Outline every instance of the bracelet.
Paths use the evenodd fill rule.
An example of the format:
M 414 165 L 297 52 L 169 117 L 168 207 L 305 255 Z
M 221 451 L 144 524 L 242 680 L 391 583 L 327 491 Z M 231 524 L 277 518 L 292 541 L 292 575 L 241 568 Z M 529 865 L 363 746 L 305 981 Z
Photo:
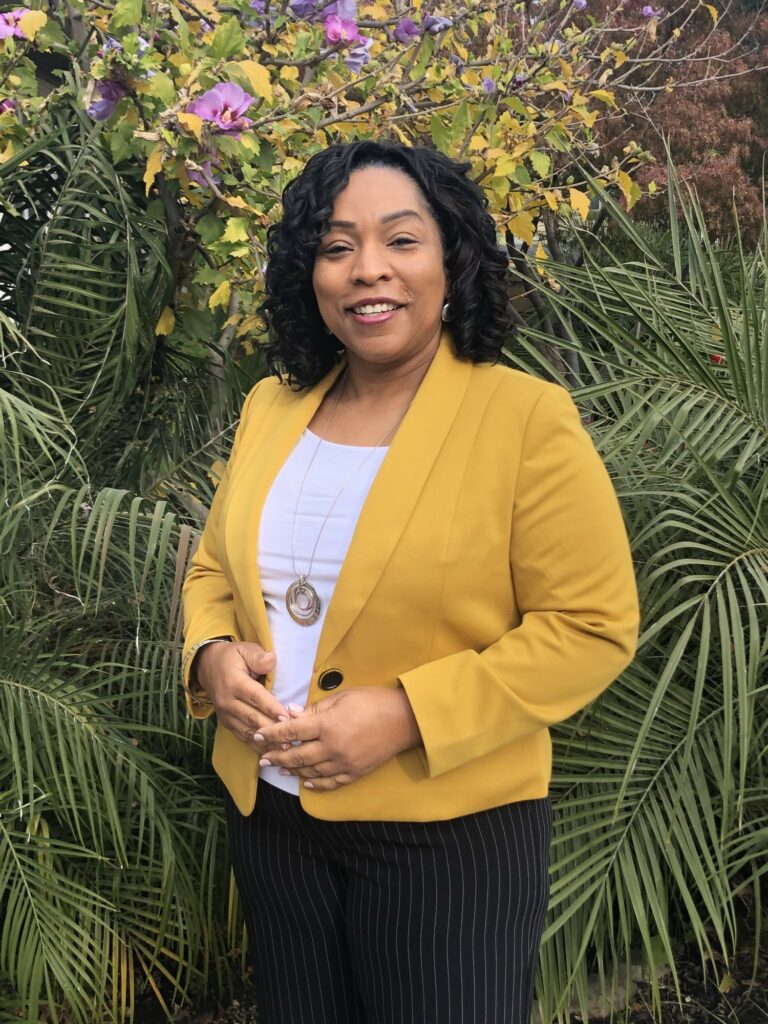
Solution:
M 187 665 L 191 665 L 194 658 L 200 649 L 209 644 L 223 642 L 231 642 L 235 639 L 231 636 L 220 636 L 222 637 L 207 638 L 193 645 L 187 652 L 182 663 L 182 680 L 186 671 Z M 191 699 L 195 703 L 205 706 L 213 706 L 213 702 L 201 697 L 199 693 L 194 692 L 184 681 L 182 685 L 185 692 Z

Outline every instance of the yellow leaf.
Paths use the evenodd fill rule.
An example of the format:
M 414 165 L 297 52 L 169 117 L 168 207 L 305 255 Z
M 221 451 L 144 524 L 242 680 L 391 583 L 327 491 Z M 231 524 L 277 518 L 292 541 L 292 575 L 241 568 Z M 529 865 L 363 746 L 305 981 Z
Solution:
M 471 69 L 464 72 L 460 77 L 461 81 L 470 86 L 478 86 L 480 83 L 480 77 L 478 72 L 473 69 Z
M 704 4 L 710 15 L 713 21 L 713 24 L 716 25 L 718 21 L 719 17 L 719 13 L 716 8 L 712 5 L 708 4 Z
M 284 80 L 293 81 L 297 81 L 299 78 L 299 69 L 294 66 L 286 65 L 281 67 L 280 72 L 280 78 Z
M 541 91 L 555 91 L 568 92 L 568 86 L 561 80 L 556 80 L 544 84 L 540 87 Z
M 240 197 L 232 196 L 222 196 L 222 200 L 229 206 L 238 209 L 245 210 L 252 213 L 257 213 L 257 211 L 244 200 Z
M 648 184 L 648 190 L 649 194 L 653 194 L 657 191 L 657 186 L 656 182 L 652 180 Z
M 588 196 L 574 188 L 569 188 L 569 205 L 581 216 L 582 220 L 586 222 L 589 213 L 590 205 L 590 200 Z
M 225 468 L 225 463 L 220 460 L 215 460 L 212 464 L 209 470 L 208 475 L 214 485 L 218 485 L 219 481 L 222 479 Z
M 203 125 L 203 121 L 201 117 L 192 113 L 182 113 L 177 114 L 177 119 L 180 124 L 194 135 L 198 142 L 201 141 L 201 137 Z
M 301 170 L 304 166 L 304 162 L 294 157 L 289 156 L 284 159 L 282 163 L 282 166 L 285 171 L 291 172 L 297 170 Z
M 248 222 L 246 218 L 240 217 L 229 217 L 227 221 L 224 233 L 221 237 L 221 241 L 226 242 L 248 241 L 247 226 Z
M 528 212 L 523 211 L 516 214 L 508 223 L 508 227 L 514 235 L 520 238 L 529 245 L 533 243 L 535 230 L 532 214 Z
M 152 150 L 148 159 L 147 165 L 143 179 L 145 184 L 146 189 L 145 194 L 148 195 L 155 177 L 162 169 L 164 147 L 162 143 L 158 143 Z
M 476 134 L 471 139 L 468 147 L 470 151 L 480 151 L 486 148 L 487 144 L 487 140 L 482 135 Z
M 273 101 L 273 92 L 269 70 L 264 66 L 253 60 L 244 60 L 235 62 L 237 67 L 245 74 L 251 86 L 257 95 L 264 98 L 268 102 Z
M 230 280 L 225 280 L 218 286 L 208 300 L 208 304 L 209 308 L 213 309 L 218 306 L 228 306 L 230 295 Z
M 175 326 L 175 315 L 171 307 L 166 306 L 159 319 L 155 331 L 156 335 L 169 335 Z
M 245 150 L 258 154 L 260 151 L 260 145 L 258 137 L 250 133 L 244 133 L 240 139 L 240 143 Z
M 39 31 L 48 21 L 47 15 L 43 12 L 38 10 L 29 10 L 20 17 L 17 24 L 24 36 L 29 40 L 33 40 Z
M 626 53 L 622 51 L 616 51 L 615 56 L 615 67 L 618 69 L 626 62 L 628 58 Z
M 493 171 L 493 177 L 501 177 L 513 173 L 520 162 L 508 154 L 504 154 L 498 161 Z
M 635 193 L 637 189 L 628 173 L 620 170 L 617 175 L 618 185 L 626 201 L 628 210 L 632 209 L 638 197 Z
M 558 62 L 561 72 L 565 81 L 570 82 L 573 76 L 573 72 L 571 66 L 564 60 L 561 57 Z
M 544 190 L 543 195 L 546 202 L 549 207 L 553 212 L 557 212 L 558 207 L 558 203 L 556 195 L 552 191 L 548 190 Z
M 3 150 L 0 150 L 0 163 L 4 163 L 10 159 L 14 156 L 14 150 L 13 141 L 9 140 L 6 146 Z
M 614 93 L 608 90 L 598 89 L 590 92 L 590 97 L 601 101 L 614 108 L 617 106 L 615 99 Z
M 589 111 L 584 107 L 574 107 L 573 110 L 590 129 L 599 115 L 597 110 Z

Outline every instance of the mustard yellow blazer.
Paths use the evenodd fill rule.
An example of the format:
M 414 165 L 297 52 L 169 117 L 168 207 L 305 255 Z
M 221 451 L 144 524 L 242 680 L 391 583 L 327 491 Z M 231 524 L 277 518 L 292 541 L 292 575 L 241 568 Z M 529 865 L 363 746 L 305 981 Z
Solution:
M 328 793 L 301 789 L 301 805 L 310 815 L 326 820 L 440 820 L 547 794 L 551 771 L 549 725 L 564 720 L 597 696 L 633 660 L 639 627 L 638 599 L 628 538 L 612 482 L 567 390 L 517 370 L 456 359 L 449 330 L 445 330 L 435 357 L 391 445 L 366 500 L 324 622 L 308 694 L 308 705 L 329 696 L 317 682 L 331 668 L 342 674 L 341 688 L 367 686 L 404 687 L 420 727 L 424 745 L 402 753 L 353 783 Z M 257 548 L 260 513 L 272 481 L 343 366 L 339 364 L 315 386 L 297 394 L 271 377 L 258 382 L 246 398 L 232 450 L 183 588 L 186 651 L 202 639 L 226 634 L 273 649 L 258 571 Z M 258 754 L 219 725 L 214 739 L 213 766 L 244 815 L 254 808 L 258 778 Z M 189 702 L 190 713 L 204 718 L 211 710 Z

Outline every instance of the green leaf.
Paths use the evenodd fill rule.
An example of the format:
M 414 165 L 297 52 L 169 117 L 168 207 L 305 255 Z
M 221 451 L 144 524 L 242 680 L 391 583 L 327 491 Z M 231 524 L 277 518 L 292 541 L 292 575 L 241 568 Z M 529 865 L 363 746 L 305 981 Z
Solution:
M 121 27 L 134 26 L 139 24 L 141 20 L 143 7 L 142 0 L 118 0 L 110 21 L 110 28 L 114 29 Z
M 549 176 L 551 169 L 551 159 L 548 154 L 541 151 L 532 151 L 529 155 L 529 160 L 534 170 L 538 177 L 543 179 Z
M 432 114 L 430 120 L 430 131 L 431 137 L 437 148 L 444 151 L 449 147 L 451 140 L 451 133 L 442 120 L 437 114 Z
M 144 94 L 150 96 L 159 98 L 164 104 L 169 106 L 174 104 L 177 98 L 177 93 L 175 85 L 170 75 L 163 72 L 158 72 L 145 83 Z
M 233 17 L 223 19 L 216 27 L 210 49 L 210 54 L 215 60 L 233 56 L 241 52 L 245 45 L 245 36 L 237 18 Z
M 218 217 L 211 213 L 206 213 L 197 221 L 196 228 L 204 245 L 210 245 L 217 240 L 224 234 L 225 228 L 223 223 Z

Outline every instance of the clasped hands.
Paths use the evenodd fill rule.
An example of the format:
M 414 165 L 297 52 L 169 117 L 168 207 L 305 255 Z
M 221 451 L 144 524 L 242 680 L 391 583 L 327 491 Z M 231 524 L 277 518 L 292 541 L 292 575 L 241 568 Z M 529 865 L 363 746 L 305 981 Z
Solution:
M 330 790 L 349 784 L 399 753 L 421 743 L 420 731 L 405 692 L 377 687 L 360 687 L 331 695 L 305 709 L 294 706 L 284 707 L 263 684 L 262 679 L 275 665 L 275 654 L 253 643 L 234 642 L 209 645 L 201 649 L 195 660 L 196 681 L 210 697 L 220 723 L 262 756 L 260 762 L 278 766 L 287 774 L 303 778 L 305 787 L 317 790 Z

